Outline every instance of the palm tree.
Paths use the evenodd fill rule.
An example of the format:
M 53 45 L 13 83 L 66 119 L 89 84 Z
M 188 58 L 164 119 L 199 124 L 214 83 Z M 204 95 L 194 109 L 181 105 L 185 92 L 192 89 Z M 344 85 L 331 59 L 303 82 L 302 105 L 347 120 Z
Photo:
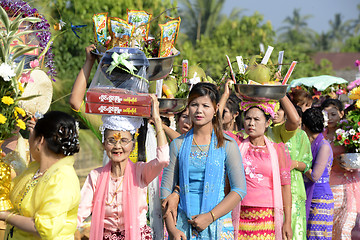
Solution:
M 329 23 L 331 27 L 331 29 L 329 32 L 329 37 L 331 41 L 331 49 L 336 52 L 339 52 L 344 42 L 350 35 L 351 24 L 351 20 L 349 20 L 345 22 L 342 21 L 342 17 L 340 13 L 336 14 L 334 20 L 330 20 Z
M 359 5 L 358 3 L 357 8 L 359 12 L 358 18 L 352 21 L 352 27 L 351 27 L 354 31 L 355 34 L 359 32 L 360 32 L 360 3 Z
M 225 0 L 197 0 L 193 1 L 187 0 L 181 0 L 180 2 L 184 5 L 184 9 L 180 9 L 180 14 L 183 19 L 185 28 L 188 35 L 194 43 L 196 40 L 200 40 L 201 35 L 210 36 L 220 16 L 220 12 L 223 7 Z
M 288 25 L 282 27 L 277 31 L 282 32 L 279 36 L 279 40 L 285 42 L 289 42 L 293 44 L 299 44 L 308 45 L 315 32 L 307 26 L 308 26 L 307 20 L 311 18 L 313 16 L 311 15 L 300 16 L 300 9 L 296 8 L 293 11 L 293 16 L 289 16 L 284 19 L 283 23 L 287 24 Z
M 329 36 L 329 33 L 327 32 L 323 32 L 320 34 L 316 33 L 314 36 L 314 39 L 312 40 L 313 44 L 313 48 L 315 51 L 319 51 L 323 52 L 325 51 L 329 51 L 331 46 L 330 47 L 331 43 Z

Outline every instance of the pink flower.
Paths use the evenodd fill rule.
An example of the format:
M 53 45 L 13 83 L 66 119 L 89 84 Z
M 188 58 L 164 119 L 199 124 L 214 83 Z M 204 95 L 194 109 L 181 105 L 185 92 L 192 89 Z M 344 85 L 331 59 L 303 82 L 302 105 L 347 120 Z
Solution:
M 341 95 L 346 93 L 347 92 L 343 89 L 338 89 L 336 92 L 336 94 Z
M 36 59 L 32 61 L 30 61 L 30 66 L 31 68 L 35 68 L 39 66 L 39 61 L 40 60 Z
M 359 69 L 360 72 L 360 60 L 356 60 L 355 63 L 355 64 Z
M 26 72 L 28 73 L 23 73 L 20 80 L 21 83 L 25 83 L 34 82 L 33 78 L 31 78 L 30 73 L 31 75 L 31 71 Z

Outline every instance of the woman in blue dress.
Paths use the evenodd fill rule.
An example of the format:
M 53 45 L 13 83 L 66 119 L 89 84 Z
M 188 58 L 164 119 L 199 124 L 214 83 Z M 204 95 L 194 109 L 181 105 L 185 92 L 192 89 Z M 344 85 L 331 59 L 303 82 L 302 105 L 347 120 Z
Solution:
M 161 198 L 164 199 L 173 192 L 174 186 L 179 185 L 180 189 L 180 200 L 178 211 L 176 224 L 171 216 L 166 217 L 165 221 L 171 239 L 207 239 L 233 239 L 233 230 L 230 212 L 246 194 L 246 185 L 241 156 L 236 141 L 224 134 L 218 112 L 219 93 L 215 85 L 208 83 L 198 83 L 191 90 L 188 101 L 189 115 L 193 127 L 189 132 L 172 141 L 170 148 L 170 164 L 164 171 L 161 189 Z M 224 192 L 226 175 L 229 180 L 231 191 L 225 196 Z

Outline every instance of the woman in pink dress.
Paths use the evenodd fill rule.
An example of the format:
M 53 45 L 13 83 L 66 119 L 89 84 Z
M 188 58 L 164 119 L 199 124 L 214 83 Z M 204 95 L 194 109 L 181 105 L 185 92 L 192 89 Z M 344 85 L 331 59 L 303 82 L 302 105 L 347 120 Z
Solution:
M 152 112 L 152 116 L 155 124 L 157 140 L 157 156 L 155 159 L 145 163 L 139 161 L 135 163 L 129 160 L 129 156 L 134 148 L 137 135 L 137 131 L 143 123 L 143 119 L 137 117 L 109 116 L 103 117 L 103 135 L 104 139 L 103 144 L 105 150 L 110 160 L 109 164 L 91 171 L 86 180 L 81 191 L 81 201 L 78 211 L 78 226 L 89 216 L 92 215 L 90 231 L 90 239 L 96 240 L 107 239 L 118 240 L 129 239 L 152 239 L 151 231 L 150 227 L 146 225 L 147 221 L 146 216 L 148 208 L 146 199 L 147 193 L 146 188 L 149 183 L 161 173 L 162 169 L 168 165 L 169 161 L 169 149 L 165 134 L 163 130 L 158 108 L 158 102 L 155 96 L 152 96 L 153 105 Z
M 233 223 L 235 231 L 235 239 L 292 239 L 291 218 L 291 191 L 290 187 L 291 179 L 290 172 L 291 160 L 284 143 L 273 143 L 264 135 L 267 128 L 270 124 L 270 114 L 274 115 L 275 104 L 263 102 L 250 102 L 242 105 L 242 109 L 244 112 L 244 125 L 245 131 L 248 135 L 247 139 L 240 138 L 239 148 L 242 155 L 247 185 L 247 194 L 238 207 L 233 210 Z
M 330 174 L 330 186 L 334 196 L 334 222 L 332 234 L 333 239 L 339 239 L 343 240 L 347 239 L 351 240 L 351 234 L 356 222 L 357 215 L 360 211 L 360 172 L 357 170 L 352 170 L 344 168 L 341 164 L 341 154 L 345 153 L 345 147 L 333 144 L 336 136 L 337 124 L 343 117 L 344 113 L 342 103 L 336 99 L 326 99 L 321 106 L 324 111 L 326 111 L 329 119 L 328 121 L 328 125 L 323 133 L 324 137 L 329 141 L 332 149 L 334 158 L 332 168 Z

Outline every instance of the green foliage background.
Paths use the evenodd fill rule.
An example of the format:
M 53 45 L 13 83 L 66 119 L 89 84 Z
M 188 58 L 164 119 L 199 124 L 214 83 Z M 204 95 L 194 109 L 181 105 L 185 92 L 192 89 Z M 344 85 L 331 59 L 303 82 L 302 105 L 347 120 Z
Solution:
M 341 45 L 341 51 L 360 51 L 359 30 L 359 18 L 352 21 L 342 22 L 341 16 L 335 15 L 334 20 L 329 22 L 330 28 L 329 32 L 319 34 L 307 27 L 307 21 L 311 16 L 302 16 L 299 9 L 294 9 L 293 16 L 287 16 L 284 21 L 285 26 L 280 29 L 278 34 L 264 16 L 257 12 L 250 16 L 245 15 L 241 9 L 235 9 L 229 16 L 221 15 L 217 8 L 222 8 L 225 0 L 180 0 L 179 8 L 177 1 L 165 0 L 154 0 L 150 1 L 140 0 L 109 0 L 105 1 L 83 0 L 50 0 L 36 6 L 44 12 L 52 24 L 58 23 L 60 19 L 66 22 L 65 30 L 54 42 L 53 46 L 54 58 L 58 72 L 57 82 L 54 83 L 54 102 L 51 107 L 52 110 L 61 110 L 71 113 L 68 103 L 68 98 L 74 81 L 85 60 L 85 48 L 94 40 L 92 17 L 94 13 L 108 12 L 110 16 L 114 16 L 126 19 L 126 9 L 145 10 L 153 14 L 153 18 L 167 9 L 172 9 L 155 21 L 151 25 L 150 34 L 155 35 L 159 34 L 158 23 L 163 21 L 166 14 L 176 18 L 179 14 L 182 18 L 181 32 L 177 41 L 177 47 L 181 54 L 175 61 L 174 71 L 179 73 L 182 59 L 188 59 L 190 65 L 200 65 L 215 81 L 219 80 L 227 69 L 226 54 L 234 61 L 236 56 L 240 55 L 247 60 L 253 55 L 259 54 L 259 44 L 263 43 L 266 49 L 268 45 L 274 46 L 274 51 L 271 59 L 275 65 L 277 61 L 277 51 L 285 50 L 284 62 L 289 64 L 294 60 L 298 62 L 291 79 L 324 74 L 334 75 L 330 61 L 324 61 L 319 65 L 315 65 L 311 56 L 318 51 L 333 51 L 332 46 L 336 45 L 336 50 Z M 77 38 L 70 28 L 71 23 L 75 25 L 88 25 L 79 32 L 81 39 Z M 285 65 L 282 70 L 283 75 L 287 72 L 288 66 Z M 352 35 L 344 35 L 349 33 L 350 25 L 354 30 Z M 208 10 L 202 10 L 202 6 L 208 6 Z M 339 31 L 344 38 L 339 40 Z M 236 64 L 233 64 L 234 70 L 237 70 Z

